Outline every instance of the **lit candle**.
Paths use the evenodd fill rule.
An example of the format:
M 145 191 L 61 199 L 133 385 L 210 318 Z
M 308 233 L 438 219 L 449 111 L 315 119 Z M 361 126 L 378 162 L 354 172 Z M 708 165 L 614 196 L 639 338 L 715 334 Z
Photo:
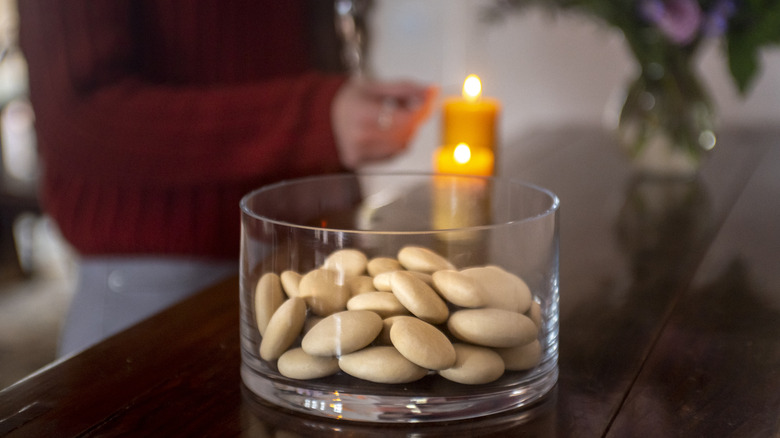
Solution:
M 464 82 L 462 98 L 451 98 L 445 101 L 442 114 L 442 140 L 441 147 L 437 148 L 434 158 L 434 168 L 437 173 L 476 176 L 490 176 L 494 173 L 496 142 L 496 122 L 500 106 L 496 100 L 482 98 L 481 83 L 477 76 L 471 74 Z M 490 199 L 487 181 L 477 178 L 453 179 L 441 175 L 435 182 L 435 196 L 433 205 L 432 224 L 435 229 L 452 231 L 438 236 L 442 242 L 471 242 L 479 239 L 479 232 L 464 229 L 489 223 L 490 213 Z
M 483 148 L 496 152 L 496 128 L 500 105 L 497 100 L 482 97 L 482 88 L 480 80 L 476 75 L 470 75 L 465 79 L 461 98 L 454 97 L 447 99 L 444 104 L 442 114 L 442 145 L 456 145 L 460 143 L 467 143 L 472 149 Z
M 495 100 L 482 98 L 481 83 L 477 75 L 470 75 L 464 82 L 462 98 L 449 98 L 444 105 L 442 115 L 442 146 L 436 150 L 434 158 L 435 171 L 439 173 L 448 173 L 487 176 L 493 175 L 494 170 L 496 142 L 496 123 L 500 105 Z

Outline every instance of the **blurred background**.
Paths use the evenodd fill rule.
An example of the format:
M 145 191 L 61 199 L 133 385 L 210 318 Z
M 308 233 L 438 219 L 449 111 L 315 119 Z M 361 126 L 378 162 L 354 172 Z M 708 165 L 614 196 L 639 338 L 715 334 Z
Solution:
M 521 147 L 523 137 L 535 131 L 553 128 L 558 125 L 602 125 L 609 130 L 615 122 L 624 89 L 638 69 L 620 33 L 588 17 L 566 13 L 552 14 L 548 11 L 529 9 L 521 14 L 512 14 L 497 22 L 488 22 L 483 18 L 486 8 L 495 2 L 487 0 L 374 0 L 370 28 L 373 36 L 368 57 L 378 77 L 409 77 L 442 85 L 442 96 L 459 95 L 465 77 L 473 72 L 482 78 L 484 94 L 499 99 L 503 107 L 500 128 L 502 147 Z M 749 94 L 741 98 L 731 79 L 723 50 L 717 39 L 703 47 L 698 64 L 699 71 L 715 102 L 721 125 L 763 125 L 780 123 L 780 47 L 762 52 L 762 69 Z M 426 166 L 439 137 L 438 120 L 435 113 L 418 137 L 409 154 L 377 167 L 429 170 Z
M 69 301 L 73 278 L 72 261 L 68 248 L 64 245 L 51 221 L 41 214 L 36 195 L 36 182 L 39 171 L 34 130 L 34 113 L 28 101 L 27 68 L 24 56 L 18 49 L 18 19 L 15 0 L 0 0 L 0 389 L 14 382 L 45 365 L 54 359 L 58 331 Z
M 369 19 L 370 43 L 368 53 L 369 66 L 376 76 L 386 78 L 405 77 L 441 85 L 441 97 L 459 94 L 464 78 L 473 72 L 482 78 L 484 94 L 501 100 L 502 110 L 499 138 L 503 147 L 523 147 L 523 138 L 564 125 L 599 125 L 609 130 L 615 119 L 622 91 L 637 69 L 620 33 L 581 15 L 552 14 L 532 9 L 488 24 L 483 18 L 489 0 L 374 0 Z M 0 0 L 0 138 L 2 142 L 0 190 L 0 389 L 54 360 L 57 333 L 70 297 L 73 279 L 72 256 L 51 222 L 40 212 L 34 191 L 38 169 L 35 152 L 34 113 L 27 100 L 26 66 L 23 54 L 17 48 L 18 19 L 15 0 Z M 762 71 L 747 96 L 741 98 L 731 80 L 722 49 L 714 40 L 703 49 L 697 66 L 715 102 L 722 125 L 766 125 L 780 123 L 780 48 L 762 52 Z M 437 111 L 422 129 L 406 154 L 373 167 L 367 170 L 430 170 L 431 156 L 439 138 L 439 115 Z

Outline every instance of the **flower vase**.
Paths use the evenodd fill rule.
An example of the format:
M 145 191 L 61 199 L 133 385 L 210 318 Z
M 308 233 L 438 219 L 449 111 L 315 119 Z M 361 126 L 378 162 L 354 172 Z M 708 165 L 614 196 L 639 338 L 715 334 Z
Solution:
M 696 175 L 705 155 L 715 144 L 715 113 L 713 105 L 695 70 L 692 60 L 692 53 L 681 50 L 671 50 L 654 59 L 644 60 L 639 57 L 641 70 L 637 77 L 628 86 L 620 113 L 617 127 L 620 143 L 627 153 L 636 172 L 646 176 L 670 178 L 690 178 Z

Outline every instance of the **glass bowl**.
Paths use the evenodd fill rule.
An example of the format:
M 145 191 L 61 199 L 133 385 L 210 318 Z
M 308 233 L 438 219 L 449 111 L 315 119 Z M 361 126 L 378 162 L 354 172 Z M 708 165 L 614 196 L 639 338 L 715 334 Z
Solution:
M 318 416 L 366 422 L 415 422 L 465 419 L 527 406 L 542 398 L 557 382 L 558 334 L 558 197 L 549 191 L 518 180 L 435 174 L 344 174 L 290 180 L 264 187 L 245 195 L 241 202 L 242 231 L 240 273 L 242 380 L 252 394 L 275 405 Z

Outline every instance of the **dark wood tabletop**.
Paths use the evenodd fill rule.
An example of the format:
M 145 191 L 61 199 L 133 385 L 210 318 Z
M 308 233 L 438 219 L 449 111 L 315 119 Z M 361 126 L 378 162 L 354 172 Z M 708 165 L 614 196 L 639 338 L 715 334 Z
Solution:
M 530 408 L 476 419 L 428 424 L 384 424 L 380 426 L 322 419 L 285 411 L 256 400 L 243 387 L 240 376 L 238 279 L 226 281 L 80 354 L 61 360 L 0 392 L 0 436 L 19 437 L 166 436 L 272 437 L 291 436 L 518 436 L 780 437 L 780 170 L 780 129 L 725 128 L 697 178 L 691 181 L 639 179 L 633 175 L 610 135 L 597 128 L 576 127 L 533 133 L 505 144 L 499 174 L 525 179 L 553 190 L 561 200 L 560 243 L 560 378 L 552 393 Z

